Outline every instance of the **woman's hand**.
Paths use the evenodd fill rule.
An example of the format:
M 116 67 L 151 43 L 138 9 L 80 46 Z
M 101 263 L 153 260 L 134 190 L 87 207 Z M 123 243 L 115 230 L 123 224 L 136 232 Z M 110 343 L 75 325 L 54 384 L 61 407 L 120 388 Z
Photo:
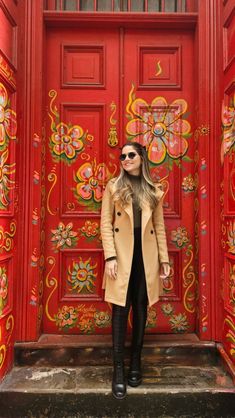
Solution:
M 105 262 L 105 274 L 112 279 L 114 279 L 114 281 L 117 277 L 117 261 L 115 258 L 114 260 L 110 260 Z
M 170 267 L 169 263 L 161 263 L 160 274 L 160 278 L 163 279 L 167 278 L 170 274 Z

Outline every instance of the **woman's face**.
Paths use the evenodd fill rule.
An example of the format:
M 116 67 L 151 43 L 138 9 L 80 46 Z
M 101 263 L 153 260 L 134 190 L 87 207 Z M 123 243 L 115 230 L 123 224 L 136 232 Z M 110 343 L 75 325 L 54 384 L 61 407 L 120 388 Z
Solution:
M 141 170 L 140 168 L 142 163 L 142 159 L 133 146 L 126 145 L 122 150 L 122 154 L 120 154 L 127 157 L 122 161 L 121 159 L 121 164 L 124 170 L 130 174 L 135 175 L 139 175 Z M 130 158 L 133 157 L 134 155 L 134 158 Z

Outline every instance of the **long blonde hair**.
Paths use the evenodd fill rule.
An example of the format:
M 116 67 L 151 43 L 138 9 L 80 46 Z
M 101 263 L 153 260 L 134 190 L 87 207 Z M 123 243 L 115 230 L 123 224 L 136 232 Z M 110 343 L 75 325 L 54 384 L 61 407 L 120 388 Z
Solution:
M 145 201 L 149 204 L 152 210 L 157 206 L 158 200 L 156 196 L 156 189 L 150 174 L 149 166 L 148 162 L 147 153 L 143 146 L 136 142 L 129 142 L 131 143 L 126 143 L 122 146 L 121 151 L 127 146 L 133 147 L 136 152 L 140 155 L 142 162 L 141 166 L 140 185 L 140 189 L 138 195 L 138 201 L 141 208 L 143 208 Z M 119 176 L 115 179 L 113 197 L 114 201 L 119 201 L 124 208 L 133 198 L 133 188 L 127 172 L 121 167 Z

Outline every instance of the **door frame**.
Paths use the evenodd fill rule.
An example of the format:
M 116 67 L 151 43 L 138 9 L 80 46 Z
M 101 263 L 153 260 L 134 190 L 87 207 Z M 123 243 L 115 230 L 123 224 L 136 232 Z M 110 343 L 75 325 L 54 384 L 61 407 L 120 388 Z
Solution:
M 218 244 L 220 240 L 220 182 L 218 166 L 220 162 L 220 143 L 217 139 L 220 135 L 220 108 L 221 100 L 220 71 L 221 61 L 220 54 L 222 42 L 220 31 L 220 0 L 199 1 L 199 13 L 171 14 L 113 13 L 91 13 L 49 12 L 43 11 L 43 1 L 33 2 L 25 0 L 25 38 L 23 55 L 24 59 L 24 73 L 19 93 L 23 101 L 22 123 L 20 129 L 20 136 L 22 140 L 20 159 L 24 168 L 20 181 L 24 200 L 22 210 L 24 229 L 19 239 L 23 249 L 19 267 L 19 276 L 23 284 L 18 286 L 17 311 L 21 313 L 16 319 L 17 341 L 37 341 L 41 334 L 42 305 L 44 262 L 43 252 L 45 236 L 44 232 L 45 210 L 45 147 L 46 141 L 44 125 L 45 99 L 43 92 L 44 78 L 43 74 L 45 33 L 46 27 L 54 25 L 88 27 L 92 23 L 92 27 L 115 26 L 119 27 L 148 28 L 185 28 L 194 30 L 197 55 L 196 63 L 195 101 L 197 105 L 195 111 L 195 127 L 194 138 L 196 150 L 195 159 L 197 170 L 197 187 L 195 199 L 195 209 L 196 273 L 198 277 L 198 308 L 197 333 L 200 340 L 207 341 L 212 340 L 221 341 L 222 318 L 220 297 L 221 253 Z

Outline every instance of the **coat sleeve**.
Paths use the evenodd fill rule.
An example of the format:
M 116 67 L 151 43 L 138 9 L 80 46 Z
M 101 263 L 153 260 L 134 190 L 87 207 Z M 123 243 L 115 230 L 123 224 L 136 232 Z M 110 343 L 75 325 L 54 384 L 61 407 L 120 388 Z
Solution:
M 164 219 L 163 214 L 163 199 L 162 196 L 153 212 L 153 223 L 156 235 L 159 253 L 159 259 L 160 263 L 169 263 L 169 257 L 168 253 L 166 236 Z M 163 194 L 161 191 L 161 195 Z
M 104 258 L 106 259 L 117 256 L 114 241 L 113 225 L 114 209 L 114 204 L 110 188 L 110 181 L 107 185 L 103 195 L 102 201 L 101 216 L 101 231 L 102 243 L 104 251 Z

